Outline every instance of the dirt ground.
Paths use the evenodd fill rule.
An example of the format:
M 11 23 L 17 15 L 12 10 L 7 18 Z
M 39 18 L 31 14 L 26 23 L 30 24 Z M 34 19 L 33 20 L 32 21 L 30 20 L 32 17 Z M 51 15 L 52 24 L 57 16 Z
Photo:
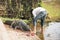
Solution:
M 39 37 L 35 35 L 33 36 L 29 35 L 31 36 L 25 35 L 28 33 L 26 32 L 22 32 L 22 31 L 17 29 L 15 30 L 9 27 L 9 25 L 3 24 L 1 20 L 0 21 L 0 40 L 41 40 Z
M 6 30 L 7 28 L 9 35 L 10 33 L 11 39 L 15 40 L 19 39 L 21 40 L 21 38 L 22 36 L 24 40 L 24 38 L 27 40 L 27 39 L 30 40 L 28 39 L 33 40 L 40 40 L 34 37 L 36 36 L 26 36 L 26 33 L 22 32 L 23 31 L 16 29 L 15 31 L 12 27 L 11 29 L 10 26 L 5 24 Z M 13 35 L 13 36 L 12 37 L 12 35 Z M 30 38 L 29 39 L 29 37 L 30 37 Z M 15 38 L 16 38 L 17 39 L 15 39 Z
M 22 31 L 18 29 L 14 30 L 12 27 L 11 29 L 9 25 L 4 24 L 6 28 L 8 31 L 8 32 L 11 31 L 16 31 L 17 33 L 21 33 Z M 41 39 L 43 40 L 42 36 L 43 35 L 39 33 L 35 34 Z M 37 31 L 40 30 L 40 24 L 38 22 L 37 27 Z M 33 28 L 34 28 L 32 24 L 30 24 L 30 26 L 33 32 Z

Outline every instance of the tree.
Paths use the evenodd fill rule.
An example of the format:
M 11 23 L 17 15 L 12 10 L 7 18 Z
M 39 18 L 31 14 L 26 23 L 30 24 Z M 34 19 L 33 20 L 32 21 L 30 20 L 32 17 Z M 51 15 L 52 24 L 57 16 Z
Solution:
M 6 8 L 7 14 L 12 14 L 11 18 L 12 17 L 15 17 L 20 18 L 22 16 L 25 18 L 31 18 L 31 9 L 35 9 L 33 8 L 40 6 L 40 4 L 41 0 L 6 0 L 7 4 L 6 3 Z

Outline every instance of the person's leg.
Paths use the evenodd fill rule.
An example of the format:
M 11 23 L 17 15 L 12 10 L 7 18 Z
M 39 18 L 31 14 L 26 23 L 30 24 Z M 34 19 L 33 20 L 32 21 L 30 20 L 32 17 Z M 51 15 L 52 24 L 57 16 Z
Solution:
M 41 19 L 41 26 L 40 30 L 41 28 L 41 33 L 43 33 L 43 29 L 45 18 L 45 17 L 44 15 Z
M 33 20 L 34 32 L 35 34 L 36 32 L 36 28 L 37 18 L 34 18 Z
M 40 18 L 41 22 L 40 32 L 41 40 L 44 40 L 43 29 L 45 21 L 46 14 L 43 14 L 46 12 L 42 12 L 42 17 Z
M 41 19 L 41 27 L 43 27 L 45 22 L 45 14 Z

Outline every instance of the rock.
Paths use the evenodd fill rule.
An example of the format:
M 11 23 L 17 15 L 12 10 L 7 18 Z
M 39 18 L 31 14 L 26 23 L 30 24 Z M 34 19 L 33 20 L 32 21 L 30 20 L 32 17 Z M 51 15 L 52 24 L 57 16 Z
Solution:
M 11 27 L 17 29 L 18 28 L 24 31 L 30 31 L 30 29 L 29 25 L 27 25 L 24 21 L 20 20 L 16 20 L 12 22 Z
M 45 27 L 44 35 L 44 39 L 47 40 L 60 40 L 60 23 L 58 22 L 53 22 L 49 23 L 49 25 L 46 29 Z

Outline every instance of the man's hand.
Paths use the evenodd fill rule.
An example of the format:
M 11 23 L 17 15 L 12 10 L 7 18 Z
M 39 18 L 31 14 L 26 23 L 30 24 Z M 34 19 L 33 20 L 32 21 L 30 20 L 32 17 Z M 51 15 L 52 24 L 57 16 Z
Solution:
M 49 14 L 47 14 L 46 19 L 51 19 L 51 15 L 50 17 Z

